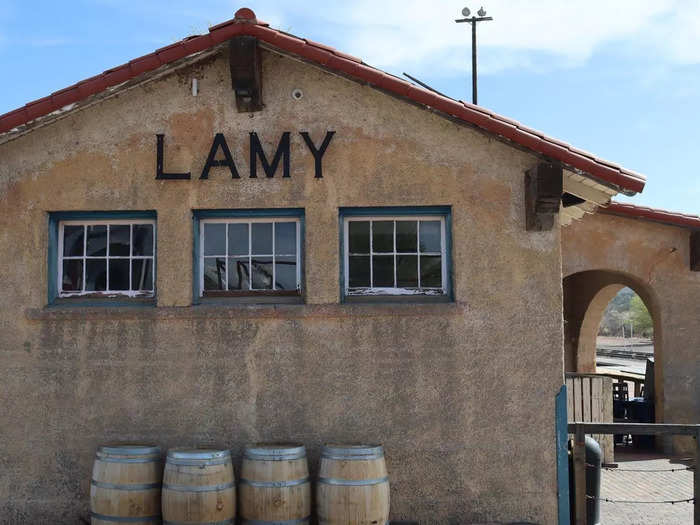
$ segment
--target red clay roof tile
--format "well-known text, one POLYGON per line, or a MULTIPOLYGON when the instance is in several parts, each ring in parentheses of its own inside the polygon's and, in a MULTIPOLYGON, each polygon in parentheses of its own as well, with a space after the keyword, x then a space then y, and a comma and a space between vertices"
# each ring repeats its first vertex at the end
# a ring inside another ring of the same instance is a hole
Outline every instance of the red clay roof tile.
POLYGON ((307 40, 270 28, 263 22, 257 20, 254 12, 246 7, 237 11, 234 19, 211 27, 207 35, 194 36, 161 48, 150 54, 59 91, 55 94, 0 116, 0 134, 61 108, 67 103, 76 102, 105 89, 194 53, 202 51, 237 35, 247 35, 256 37, 269 45, 294 54, 361 81, 367 82, 385 90, 456 117, 540 153, 561 161, 602 181, 607 182, 629 192, 641 192, 645 184, 645 179, 642 175, 620 167, 561 141, 549 138, 539 131, 529 129, 518 122, 499 115, 487 109, 444 97, 364 64, 360 59, 336 50, 326 45, 307 40))
POLYGON ((606 207, 601 209, 602 212, 610 214, 648 220, 692 229, 696 230, 700 230, 700 216, 687 214, 660 209, 657 209, 613 201, 606 207))

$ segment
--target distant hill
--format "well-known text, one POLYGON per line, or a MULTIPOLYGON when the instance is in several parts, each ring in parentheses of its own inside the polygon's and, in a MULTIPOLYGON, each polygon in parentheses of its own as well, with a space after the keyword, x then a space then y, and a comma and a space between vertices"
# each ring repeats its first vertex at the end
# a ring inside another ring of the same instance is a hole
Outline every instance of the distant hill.
POLYGON ((628 337, 632 334, 638 336, 653 337, 653 323, 650 315, 645 305, 632 289, 625 287, 612 299, 605 311, 599 329, 599 335, 610 336, 624 336, 628 337))

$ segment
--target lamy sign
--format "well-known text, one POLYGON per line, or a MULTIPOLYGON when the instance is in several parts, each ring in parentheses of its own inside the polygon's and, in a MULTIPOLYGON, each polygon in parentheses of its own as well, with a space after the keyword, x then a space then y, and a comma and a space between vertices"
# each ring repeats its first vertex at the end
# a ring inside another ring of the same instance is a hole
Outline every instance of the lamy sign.
MULTIPOLYGON (((273 178, 278 170, 280 163, 282 164, 282 178, 290 178, 290 131, 283 132, 271 162, 265 153, 259 138, 256 132, 249 132, 249 178, 257 178, 258 160, 267 178, 273 178)), ((211 167, 229 167, 232 178, 239 179, 240 175, 226 140, 222 133, 217 133, 214 138, 207 158, 199 178, 208 179, 211 167)), ((334 131, 328 131, 319 146, 315 144, 307 131, 299 132, 315 162, 315 178, 322 178, 322 159, 335 133, 334 131)), ((156 149, 156 179, 176 180, 191 179, 191 172, 176 173, 172 172, 166 172, 164 166, 164 134, 157 134, 156 149)))

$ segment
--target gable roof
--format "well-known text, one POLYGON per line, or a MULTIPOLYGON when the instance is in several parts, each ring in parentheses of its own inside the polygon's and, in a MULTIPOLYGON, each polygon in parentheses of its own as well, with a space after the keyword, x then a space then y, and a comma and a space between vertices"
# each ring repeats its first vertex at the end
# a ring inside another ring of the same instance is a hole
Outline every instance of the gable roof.
POLYGON ((647 220, 696 230, 700 230, 700 216, 640 206, 612 201, 607 207, 601 207, 600 211, 607 214, 622 216, 638 219, 647 220))
POLYGON ((89 78, 0 116, 0 134, 15 131, 18 127, 62 109, 138 76, 198 52, 204 51, 236 36, 252 36, 269 45, 370 85, 413 102, 430 107, 445 114, 499 136, 532 151, 561 162, 567 166, 629 195, 643 191, 646 180, 644 176, 593 155, 479 106, 449 98, 427 90, 368 65, 359 59, 324 45, 277 30, 258 20, 252 10, 243 7, 237 11, 234 19, 211 27, 208 34, 192 36, 89 78))

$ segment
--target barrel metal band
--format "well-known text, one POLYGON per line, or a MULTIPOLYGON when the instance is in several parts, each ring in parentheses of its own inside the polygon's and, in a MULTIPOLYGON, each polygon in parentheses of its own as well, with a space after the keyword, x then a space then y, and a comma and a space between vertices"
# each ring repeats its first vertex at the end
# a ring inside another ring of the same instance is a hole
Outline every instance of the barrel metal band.
POLYGON ((97 456, 97 460, 102 462, 117 463, 145 463, 160 462, 162 457, 157 456, 138 458, 121 458, 115 457, 101 456, 98 452, 97 456))
POLYGON ((284 520, 268 521, 264 520, 244 519, 242 521, 242 525, 305 525, 310 523, 310 516, 305 517, 307 518, 284 520))
POLYGON ((262 481, 250 480, 243 478, 240 479, 240 483, 242 484, 260 488, 274 488, 291 487, 301 485, 309 482, 309 477, 297 479, 296 480, 274 481, 262 481))
POLYGON ((227 457, 218 459, 212 459, 208 460, 204 459, 181 459, 168 457, 166 464, 185 466, 195 466, 204 467, 208 466, 228 464, 232 462, 231 457, 227 457))
MULTIPOLYGON (((196 525, 232 525, 237 522, 232 517, 231 519, 220 521, 198 521, 196 525)), ((171 521, 163 520, 163 525, 192 525, 192 521, 171 521)))
POLYGON ((359 480, 351 480, 332 478, 319 478, 318 482, 323 484, 343 486, 368 486, 380 484, 388 481, 388 476, 380 478, 359 480))
POLYGON ((342 455, 322 454, 321 457, 323 459, 328 459, 346 461, 376 460, 384 458, 384 454, 383 453, 379 454, 356 455, 348 456, 342 455))
POLYGON ((90 484, 99 488, 108 489, 130 491, 148 490, 155 489, 160 489, 162 483, 134 484, 116 484, 98 481, 93 479, 90 484))
POLYGON ((243 457, 248 460, 257 461, 290 461, 295 460, 302 459, 306 458, 306 453, 292 454, 282 454, 274 456, 270 455, 263 455, 250 453, 246 452, 243 457))
POLYGON ((212 485, 192 486, 188 485, 168 484, 164 483, 161 488, 165 489, 180 492, 213 492, 228 489, 236 486, 234 481, 222 484, 212 485))
POLYGON ((124 523, 135 523, 147 521, 150 522, 161 522, 161 516, 159 515, 154 516, 132 517, 125 517, 105 515, 93 512, 91 512, 91 517, 98 520, 104 521, 124 523))

